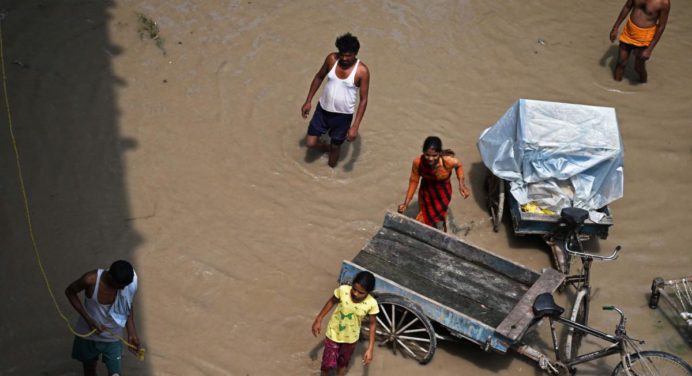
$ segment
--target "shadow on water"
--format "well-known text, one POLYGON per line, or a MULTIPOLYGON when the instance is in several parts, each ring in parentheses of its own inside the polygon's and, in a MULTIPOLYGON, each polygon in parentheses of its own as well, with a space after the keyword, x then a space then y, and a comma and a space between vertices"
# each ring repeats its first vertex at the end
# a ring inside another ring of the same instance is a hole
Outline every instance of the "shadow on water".
POLYGON ((463 340, 459 341, 438 341, 437 352, 446 352, 455 357, 458 357, 460 362, 468 362, 481 369, 489 370, 496 373, 502 370, 509 369, 513 358, 517 357, 516 353, 506 354, 500 354, 493 352, 487 352, 472 342, 463 340))
POLYGON ((298 142, 298 146, 305 149, 305 156, 304 161, 307 163, 312 163, 319 159, 325 153, 324 151, 313 148, 308 148, 307 145, 306 141, 304 137, 302 137, 298 142))
MULTIPOLYGON (((692 326, 688 325, 686 321, 679 315, 679 307, 674 307, 669 302, 664 299, 661 299, 658 304, 657 308, 653 310, 654 315, 658 327, 664 324, 673 328, 680 337, 681 341, 685 343, 689 346, 692 346, 692 326)), ((664 350, 667 351, 678 354, 681 352, 679 348, 672 347, 678 341, 669 341, 665 344, 672 346, 671 347, 664 350)), ((650 299, 650 293, 645 298, 650 299)), ((675 299, 674 293, 672 297, 672 299, 675 299)))
POLYGON ((342 160, 345 159, 345 156, 350 154, 350 158, 343 166, 343 171, 349 172, 353 170, 356 162, 361 153, 362 143, 362 137, 358 136, 353 142, 345 142, 342 147, 340 161, 344 161, 342 160))
POLYGON ((486 180, 490 172, 485 166, 483 162, 473 162, 466 173, 472 191, 471 196, 476 202, 477 205, 487 211, 487 189, 486 180))
POLYGON ((608 49, 604 53, 599 61, 599 65, 603 67, 608 67, 612 71, 614 68, 617 60, 619 48, 618 45, 610 45, 608 49))
MULTIPOLYGON (((2 2, 3 13, 2 32, 9 102, 33 224, 33 231, 47 276, 59 305, 71 322, 78 316, 62 293, 67 285, 87 271, 108 266, 115 259, 131 260, 137 269, 136 248, 144 241, 134 228, 126 186, 125 154, 138 146, 136 140, 123 137, 119 126, 120 118, 116 89, 126 83, 113 72, 112 59, 123 51, 109 40, 108 31, 112 1, 82 1, 13 0, 2 2)), ((0 138, 4 141, 0 150, 0 233, 2 237, 0 281, 4 287, 1 298, 5 306, 0 313, 0 345, 3 355, 0 359, 0 375, 51 374, 81 374, 82 366, 70 357, 73 336, 58 315, 45 286, 32 250, 12 146, 10 140, 7 114, 3 99, 0 121, 0 138)), ((125 374, 149 375, 147 362, 138 362, 134 356, 124 355, 123 364, 125 374)), ((136 313, 139 336, 146 346, 146 318, 136 313)), ((140 288, 136 308, 146 304, 140 288)), ((147 277, 141 275, 143 286, 147 277)))

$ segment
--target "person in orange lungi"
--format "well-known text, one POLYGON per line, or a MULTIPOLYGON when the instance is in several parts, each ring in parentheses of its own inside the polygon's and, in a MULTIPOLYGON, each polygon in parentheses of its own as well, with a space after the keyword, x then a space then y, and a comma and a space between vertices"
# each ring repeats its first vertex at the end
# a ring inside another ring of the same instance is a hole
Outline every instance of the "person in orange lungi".
POLYGON ((645 63, 650 57, 655 46, 658 42, 666 26, 670 8, 670 0, 627 0, 620 13, 610 33, 611 42, 615 41, 620 24, 627 16, 627 22, 619 38, 619 50, 618 59, 614 69, 614 77, 615 81, 621 81, 631 52, 634 52, 635 60, 634 68, 643 84, 648 81, 645 63))
POLYGON ((423 154, 414 159, 409 180, 409 185, 405 200, 398 208, 398 213, 403 213, 409 205, 422 177, 418 194, 418 200, 420 211, 416 218, 418 221, 447 232, 447 211, 451 200, 452 188, 450 180, 452 171, 455 171, 459 182, 459 192, 465 199, 470 195, 470 191, 464 182, 464 173, 462 165, 459 161, 452 150, 444 150, 440 138, 433 136, 425 138, 423 146, 423 154))

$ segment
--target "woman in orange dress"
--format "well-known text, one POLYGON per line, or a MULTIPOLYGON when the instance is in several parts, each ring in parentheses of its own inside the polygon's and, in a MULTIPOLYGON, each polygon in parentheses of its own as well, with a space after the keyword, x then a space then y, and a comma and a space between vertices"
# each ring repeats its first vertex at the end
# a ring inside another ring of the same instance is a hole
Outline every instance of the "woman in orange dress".
POLYGON ((423 146, 423 154, 414 159, 409 180, 409 185, 405 200, 398 208, 399 213, 403 213, 407 209, 420 182, 420 187, 418 191, 418 202, 420 210, 416 218, 418 221, 447 232, 447 212, 452 194, 452 187, 450 179, 453 171, 455 171, 459 182, 459 192, 465 199, 469 196, 470 191, 464 182, 464 173, 462 165, 454 156, 454 152, 448 149, 444 151, 440 138, 433 136, 425 138, 423 146))

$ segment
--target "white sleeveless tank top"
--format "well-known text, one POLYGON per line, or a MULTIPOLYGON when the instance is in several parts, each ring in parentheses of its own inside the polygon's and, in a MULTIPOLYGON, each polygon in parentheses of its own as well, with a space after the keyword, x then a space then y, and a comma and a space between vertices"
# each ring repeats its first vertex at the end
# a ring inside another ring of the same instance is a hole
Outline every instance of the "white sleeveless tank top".
POLYGON ((351 72, 347 78, 342 80, 336 74, 337 61, 328 74, 326 83, 322 94, 319 100, 320 105, 325 111, 337 113, 349 114, 353 114, 355 110, 356 98, 359 89, 355 84, 355 75, 358 69, 359 64, 359 60, 357 60, 351 72))
MULTIPOLYGON (((123 328, 118 326, 108 313, 111 307, 111 304, 100 304, 98 301, 98 291, 100 283, 100 279, 104 270, 99 268, 97 271, 97 278, 92 297, 85 296, 84 301, 84 306, 87 314, 99 323, 103 324, 108 330, 121 336, 123 336, 123 328)), ((96 341, 109 342, 119 341, 118 339, 109 333, 105 331, 99 334, 95 333, 85 339, 96 341)), ((85 320, 80 315, 75 328, 76 332, 81 334, 86 333, 92 330, 85 320)))

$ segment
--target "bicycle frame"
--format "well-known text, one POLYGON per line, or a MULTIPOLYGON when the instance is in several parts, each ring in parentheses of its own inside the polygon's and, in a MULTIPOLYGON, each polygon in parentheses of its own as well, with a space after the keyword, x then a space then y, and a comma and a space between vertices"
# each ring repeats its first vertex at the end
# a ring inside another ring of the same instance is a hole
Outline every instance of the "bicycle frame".
POLYGON ((570 370, 577 365, 616 354, 622 355, 625 351, 624 341, 625 337, 618 335, 611 335, 601 331, 561 317, 549 317, 553 346, 553 350, 555 354, 554 361, 549 357, 540 351, 525 344, 521 344, 513 348, 516 352, 537 362, 542 370, 557 370, 557 367, 563 367, 570 370), (564 360, 560 354, 560 349, 557 334, 556 323, 562 324, 586 335, 590 335, 605 341, 612 343, 612 345, 595 351, 580 355, 569 361, 564 360))
POLYGON ((578 323, 561 317, 549 317, 553 342, 553 347, 557 361, 570 368, 580 364, 588 362, 615 354, 621 354, 624 350, 623 341, 623 337, 614 336, 601 331, 578 323), (612 346, 577 356, 571 361, 565 363, 560 354, 556 330, 556 321, 566 326, 571 327, 580 332, 613 343, 612 346))
POLYGON ((582 283, 584 288, 590 288, 590 270, 593 259, 592 257, 585 257, 581 256, 582 260, 583 271, 579 274, 569 275, 565 277, 564 284, 566 285, 570 284, 576 287, 577 284, 582 283))

